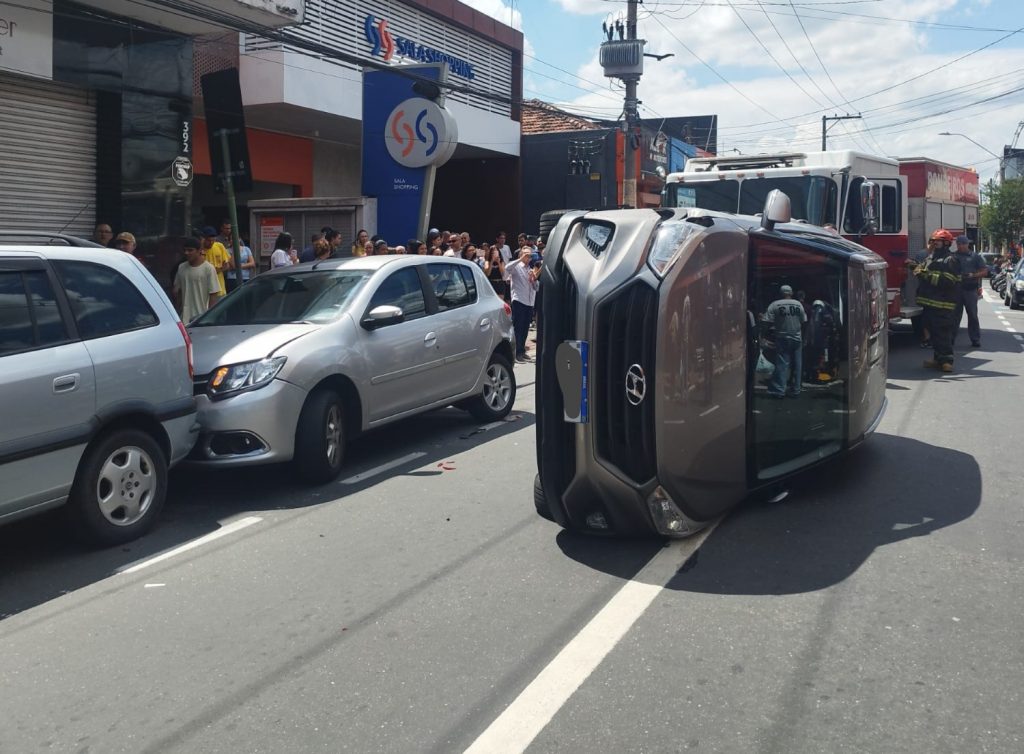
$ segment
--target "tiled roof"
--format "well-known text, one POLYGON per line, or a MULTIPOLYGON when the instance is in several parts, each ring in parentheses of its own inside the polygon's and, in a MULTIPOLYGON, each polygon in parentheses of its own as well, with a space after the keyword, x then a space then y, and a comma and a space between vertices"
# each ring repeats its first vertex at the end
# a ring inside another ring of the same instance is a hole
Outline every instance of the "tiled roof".
POLYGON ((537 99, 530 99, 523 102, 521 121, 521 130, 523 135, 557 132, 588 130, 599 130, 601 126, 589 120, 562 110, 550 104, 537 99))

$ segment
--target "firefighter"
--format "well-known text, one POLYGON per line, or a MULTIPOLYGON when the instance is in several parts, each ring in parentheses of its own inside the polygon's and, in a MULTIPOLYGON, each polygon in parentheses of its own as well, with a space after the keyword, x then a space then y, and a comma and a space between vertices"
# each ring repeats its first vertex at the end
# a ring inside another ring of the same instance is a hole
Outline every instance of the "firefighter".
POLYGON ((937 368, 946 373, 952 372, 954 359, 952 343, 953 335, 956 328, 955 311, 961 292, 961 270, 959 262, 950 249, 955 238, 947 229, 938 229, 931 235, 930 253, 923 263, 917 266, 913 272, 919 283, 917 301, 924 309, 924 315, 934 354, 933 358, 924 362, 925 368, 937 368))

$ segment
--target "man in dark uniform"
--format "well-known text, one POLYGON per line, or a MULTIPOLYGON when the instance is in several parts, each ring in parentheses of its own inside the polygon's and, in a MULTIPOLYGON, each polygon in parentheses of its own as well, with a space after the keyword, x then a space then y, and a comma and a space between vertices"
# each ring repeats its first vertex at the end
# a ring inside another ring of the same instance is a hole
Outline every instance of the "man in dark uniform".
POLYGON ((765 313, 765 320, 773 324, 776 349, 776 366, 768 388, 768 394, 776 399, 788 395, 796 398, 801 393, 802 368, 802 330, 807 321, 807 315, 801 303, 793 299, 793 288, 789 285, 780 286, 781 298, 771 303, 765 313))
POLYGON ((952 342, 956 327, 955 310, 961 294, 961 268, 955 254, 950 253, 954 236, 947 230, 939 229, 932 234, 931 252, 925 261, 913 271, 919 282, 917 301, 924 309, 926 325, 929 331, 934 357, 924 362, 925 368, 938 368, 945 373, 952 373, 954 360, 952 342))
POLYGON ((970 250, 970 239, 965 235, 960 235, 956 240, 956 258, 960 264, 962 277, 961 294, 955 312, 954 344, 958 334, 964 311, 967 311, 968 333, 972 347, 976 348, 980 347, 980 325, 978 313, 979 286, 982 278, 987 275, 987 266, 981 255, 970 250))

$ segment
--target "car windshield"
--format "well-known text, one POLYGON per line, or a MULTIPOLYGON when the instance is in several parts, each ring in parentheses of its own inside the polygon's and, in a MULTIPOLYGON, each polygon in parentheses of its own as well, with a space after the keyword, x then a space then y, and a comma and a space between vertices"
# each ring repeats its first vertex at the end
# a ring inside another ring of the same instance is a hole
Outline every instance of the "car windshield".
POLYGON ((827 178, 820 176, 795 176, 791 177, 772 177, 741 180, 710 180, 667 186, 665 199, 666 207, 696 207, 709 210, 754 215, 762 213, 766 199, 771 190, 778 189, 787 195, 791 202, 792 218, 802 219, 817 225, 835 221, 835 199, 834 184, 827 178))
POLYGON ((280 324, 300 322, 325 323, 336 319, 344 309, 347 302, 369 276, 369 271, 324 270, 320 271, 297 271, 289 273, 259 276, 223 300, 192 323, 192 327, 264 324, 280 324))

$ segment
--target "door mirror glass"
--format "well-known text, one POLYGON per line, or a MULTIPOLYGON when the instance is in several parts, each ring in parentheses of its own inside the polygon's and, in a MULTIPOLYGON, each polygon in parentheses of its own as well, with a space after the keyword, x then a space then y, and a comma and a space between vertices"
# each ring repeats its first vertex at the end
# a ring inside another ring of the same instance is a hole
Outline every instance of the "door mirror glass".
POLYGON ((361 325, 368 330, 372 330, 386 326, 400 323, 404 321, 404 314, 401 308, 396 306, 382 305, 370 310, 361 322, 361 325))
POLYGON ((770 191, 766 198, 761 219, 761 227, 767 230, 772 230, 777 223, 788 223, 791 219, 791 202, 788 196, 777 189, 770 191))
POLYGON ((877 185, 870 181, 864 181, 860 187, 860 192, 861 212, 864 222, 864 226, 860 233, 868 235, 873 234, 877 231, 878 223, 878 217, 877 212, 878 202, 877 185))

